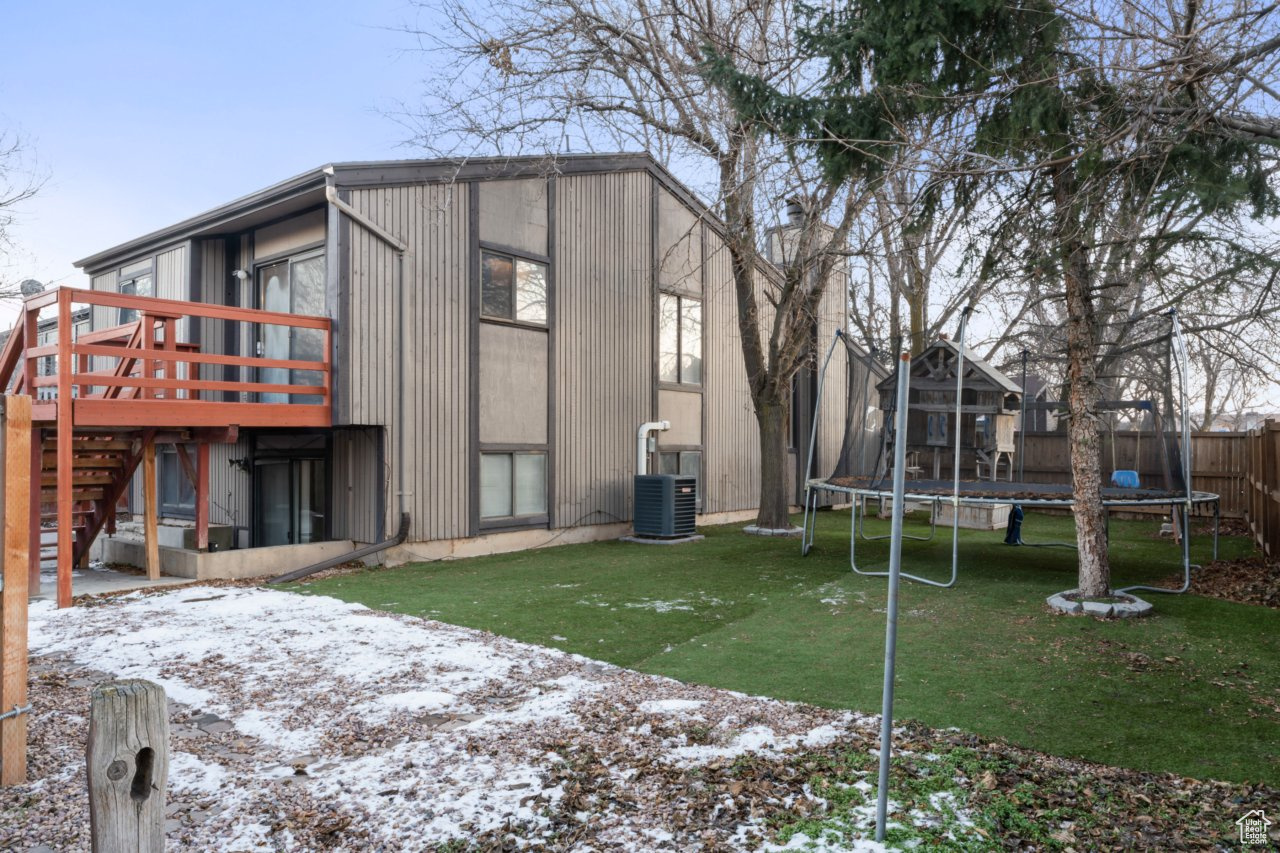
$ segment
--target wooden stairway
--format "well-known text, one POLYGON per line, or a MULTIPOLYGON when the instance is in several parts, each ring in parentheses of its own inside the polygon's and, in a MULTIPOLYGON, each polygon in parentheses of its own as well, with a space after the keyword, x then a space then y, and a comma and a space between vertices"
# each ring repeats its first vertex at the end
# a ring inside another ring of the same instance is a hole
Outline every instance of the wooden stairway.
POLYGON ((39 589, 42 565, 56 569, 58 606, 71 604, 73 567, 82 563, 101 530, 114 531, 115 509, 140 463, 143 467, 143 508, 148 576, 159 577, 155 443, 178 445, 178 458, 195 489, 196 548, 207 548, 210 443, 236 442, 240 428, 326 428, 332 426, 332 323, 328 318, 64 287, 27 297, 17 323, 0 351, 0 392, 31 397, 32 442, 30 475, 32 488, 30 584, 39 589), (202 349, 197 339, 224 342, 228 330, 275 328, 316 336, 321 344, 319 359, 288 359, 202 349), (120 317, 128 310, 134 319, 106 329, 76 329, 73 307, 87 306, 87 318, 120 317), (284 381, 261 381, 259 377, 285 377, 284 381), (185 447, 195 445, 194 463, 185 447), (197 340, 182 340, 190 331, 197 340))
MULTIPOLYGON (((96 537, 105 528, 109 534, 115 532, 115 509, 143 457, 144 445, 149 436, 140 430, 89 431, 79 429, 71 435, 72 483, 72 566, 82 566, 96 537)), ((41 447, 40 492, 40 559, 41 569, 57 570, 57 534, 58 460, 56 433, 52 430, 44 430, 41 447)))

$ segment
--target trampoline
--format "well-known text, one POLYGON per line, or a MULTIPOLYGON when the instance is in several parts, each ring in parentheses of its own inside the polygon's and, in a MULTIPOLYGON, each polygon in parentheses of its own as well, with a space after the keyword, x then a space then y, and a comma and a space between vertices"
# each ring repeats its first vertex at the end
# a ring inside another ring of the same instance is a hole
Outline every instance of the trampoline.
MULTIPOLYGON (((930 504, 931 520, 929 535, 903 535, 904 540, 928 541, 936 535, 938 510, 945 505, 953 508, 951 573, 948 582, 901 572, 901 576, 923 584, 946 588, 954 586, 959 576, 959 508, 1005 505, 1029 508, 1071 509, 1075 502, 1071 484, 960 480, 959 430, 953 479, 919 479, 906 481, 903 502, 930 504)), ((851 507, 850 534, 850 566, 856 574, 886 578, 889 572, 863 569, 857 563, 857 539, 872 541, 889 537, 866 535, 863 522, 868 501, 875 500, 881 509, 894 495, 885 475, 888 426, 874 471, 856 471, 849 460, 862 457, 846 447, 832 473, 826 477, 808 477, 805 482, 802 554, 807 556, 814 545, 817 512, 822 496, 842 496, 851 507)), ((1182 488, 1167 489, 1103 487, 1101 499, 1109 520, 1110 510, 1144 507, 1168 507, 1170 516, 1180 523, 1183 583, 1178 589, 1137 585, 1115 590, 1117 594, 1140 590, 1180 594, 1190 588, 1190 558, 1191 518, 1197 508, 1213 515, 1213 557, 1217 558, 1220 523, 1220 496, 1188 488, 1191 478, 1190 437, 1184 416, 1182 446, 1188 451, 1179 455, 1182 488)), ((850 358, 857 356, 842 331, 837 331, 824 360, 819 380, 819 406, 825 373, 838 344, 843 341, 850 358)), ((1175 313, 1170 334, 1175 355, 1181 356, 1183 389, 1187 382, 1185 352, 1175 313)), ((807 473, 812 474, 816 428, 810 442, 807 473)), ((958 371, 956 400, 962 399, 963 361, 958 371)), ((958 350, 962 360, 965 318, 962 314, 958 350)), ((1024 547, 1047 547, 1018 541, 1024 547)), ((1076 547, 1067 543, 1048 543, 1062 547, 1076 547)), ((891 420, 892 410, 885 417, 886 426, 891 420)))

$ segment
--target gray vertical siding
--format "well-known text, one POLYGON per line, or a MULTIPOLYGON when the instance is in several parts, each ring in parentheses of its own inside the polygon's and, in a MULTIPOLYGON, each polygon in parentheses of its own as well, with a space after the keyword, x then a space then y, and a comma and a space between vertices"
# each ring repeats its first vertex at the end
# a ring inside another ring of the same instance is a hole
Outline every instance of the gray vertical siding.
MULTIPOLYGON (((91 328, 95 330, 102 330, 112 326, 117 315, 117 309, 101 306, 91 306, 91 328)), ((92 277, 90 286, 92 290, 116 292, 118 288, 118 274, 115 270, 92 277)), ((96 371, 109 369, 114 366, 115 360, 100 356, 94 356, 91 361, 91 368, 96 371)))
MULTIPOLYGON (((465 187, 446 184, 352 190, 348 200, 357 210, 412 247, 405 261, 405 336, 397 313, 395 252, 355 223, 346 226, 348 298, 339 315, 346 325, 339 333, 350 335, 350 359, 342 378, 340 419, 346 424, 387 425, 386 444, 389 459, 388 526, 395 527, 397 506, 397 352, 404 347, 406 373, 403 385, 405 407, 408 505, 413 521, 409 538, 419 540, 464 537, 468 532, 470 431, 468 413, 470 376, 467 277, 468 208, 465 187)), ((355 500, 367 506, 377 504, 368 477, 355 484, 355 500)))
POLYGON ((386 499, 382 485, 384 478, 378 451, 380 427, 339 429, 333 432, 330 480, 332 487, 331 499, 332 513, 330 531, 333 538, 366 543, 381 541, 386 534, 379 527, 379 509, 386 499))
POLYGON ((704 333, 706 408, 704 466, 705 472, 704 511, 709 513, 752 509, 758 505, 760 483, 759 438, 742 354, 736 298, 729 255, 720 237, 711 229, 707 229, 707 271, 704 298, 704 333))
POLYGON ((241 527, 251 527, 251 481, 248 473, 231 464, 231 459, 245 459, 249 456, 248 439, 242 438, 235 443, 210 445, 209 507, 211 523, 235 525, 241 527))
POLYGON ((634 473, 635 438, 637 426, 652 417, 651 269, 652 241, 650 208, 652 188, 651 178, 643 172, 558 177, 555 219, 556 272, 555 431, 554 460, 556 491, 551 517, 553 528, 619 521, 631 518, 631 478, 634 473))
MULTIPOLYGON (((225 287, 230 271, 226 269, 226 249, 224 239, 210 239, 198 242, 201 280, 195 292, 202 303, 225 304, 225 287)), ((225 349, 224 336, 224 322, 210 319, 202 319, 199 338, 202 352, 222 354, 225 349)), ((207 366, 208 375, 221 379, 222 367, 207 366)))

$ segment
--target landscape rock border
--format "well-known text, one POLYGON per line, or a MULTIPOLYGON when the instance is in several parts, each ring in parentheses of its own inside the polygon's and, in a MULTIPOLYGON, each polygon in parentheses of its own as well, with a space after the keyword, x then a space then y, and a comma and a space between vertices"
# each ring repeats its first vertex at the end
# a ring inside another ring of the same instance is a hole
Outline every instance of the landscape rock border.
POLYGON ((1080 601, 1078 589, 1072 589, 1050 595, 1045 602, 1051 609, 1071 615, 1088 615, 1100 618, 1133 618, 1149 615, 1154 609, 1151 603, 1136 596, 1126 593, 1112 596, 1123 600, 1115 602, 1080 601))
POLYGON ((783 537, 796 538, 801 537, 804 533, 804 529, 798 526, 786 528, 767 528, 752 524, 743 528, 742 532, 749 535, 772 537, 783 537))

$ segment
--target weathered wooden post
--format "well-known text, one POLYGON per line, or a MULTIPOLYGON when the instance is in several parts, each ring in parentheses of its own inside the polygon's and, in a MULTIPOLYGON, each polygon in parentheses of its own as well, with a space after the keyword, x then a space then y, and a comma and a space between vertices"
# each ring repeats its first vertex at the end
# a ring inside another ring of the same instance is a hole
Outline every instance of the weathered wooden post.
POLYGON ((30 710, 27 693, 28 659, 27 633, 31 497, 31 397, 5 395, 0 416, 0 527, 4 533, 0 562, 0 785, 16 785, 27 781, 27 715, 30 710))
POLYGON ((94 853, 156 853, 164 848, 165 790, 169 762, 167 705, 163 689, 154 683, 143 680, 122 680, 99 685, 92 693, 87 753, 92 847, 94 853))

